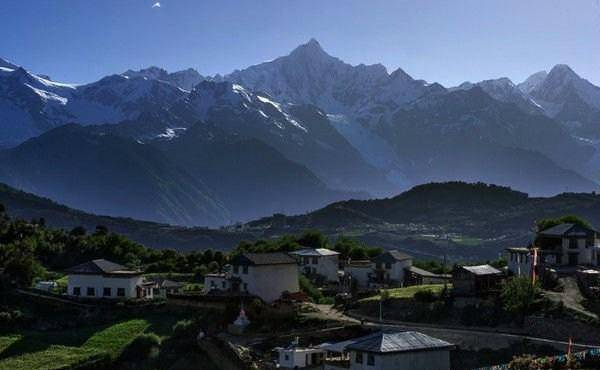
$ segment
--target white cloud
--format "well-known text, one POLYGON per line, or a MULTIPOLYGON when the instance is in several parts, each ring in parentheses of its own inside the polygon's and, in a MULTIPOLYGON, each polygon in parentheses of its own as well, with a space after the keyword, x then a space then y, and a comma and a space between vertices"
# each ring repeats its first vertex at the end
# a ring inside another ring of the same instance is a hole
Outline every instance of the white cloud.
POLYGON ((155 2, 152 6, 152 8, 159 8, 161 7, 161 3, 159 1, 155 2))

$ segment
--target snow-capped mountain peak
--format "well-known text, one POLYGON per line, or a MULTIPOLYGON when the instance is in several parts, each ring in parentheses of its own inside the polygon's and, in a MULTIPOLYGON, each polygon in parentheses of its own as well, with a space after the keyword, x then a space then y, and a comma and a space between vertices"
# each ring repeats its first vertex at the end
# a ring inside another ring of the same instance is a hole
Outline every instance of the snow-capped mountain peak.
POLYGON ((524 81, 518 84, 518 88, 525 94, 529 94, 543 82, 547 78, 548 74, 546 71, 540 71, 535 73, 530 76, 524 81))
POLYGON ((190 92, 197 84, 206 79, 192 67, 187 69, 171 73, 162 68, 152 66, 147 68, 139 70, 140 71, 128 70, 120 75, 130 78, 144 78, 166 82, 174 86, 190 92))

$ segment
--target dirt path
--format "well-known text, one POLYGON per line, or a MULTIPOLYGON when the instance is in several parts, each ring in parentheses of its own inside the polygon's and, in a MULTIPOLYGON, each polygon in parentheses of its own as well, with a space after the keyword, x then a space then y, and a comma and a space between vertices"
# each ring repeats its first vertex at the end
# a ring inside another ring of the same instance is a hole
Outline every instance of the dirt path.
POLYGON ((550 299, 557 302, 559 301, 563 303, 565 307, 584 315, 594 319, 598 319, 597 315, 585 309, 581 302, 585 299, 581 293, 575 277, 564 277, 559 279, 564 288, 562 292, 555 292, 547 291, 543 294, 550 299))

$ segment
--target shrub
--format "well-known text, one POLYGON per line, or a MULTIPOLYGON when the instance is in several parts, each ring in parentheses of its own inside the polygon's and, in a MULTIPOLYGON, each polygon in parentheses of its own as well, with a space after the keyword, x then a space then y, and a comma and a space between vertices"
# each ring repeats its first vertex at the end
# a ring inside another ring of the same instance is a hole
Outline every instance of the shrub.
POLYGON ((312 284, 308 278, 302 275, 300 275, 299 279, 299 283, 301 291, 305 293, 310 297, 313 302, 317 302, 324 297, 321 291, 312 284))
POLYGON ((390 294, 389 290, 381 290, 380 295, 381 301, 385 302, 389 300, 390 298, 390 294))
POLYGON ((126 361, 134 361, 143 360, 147 359, 156 355, 160 346, 161 342, 160 338, 154 333, 147 334, 141 334, 136 337, 123 351, 120 358, 126 361))
POLYGON ((503 283, 501 297, 505 310, 512 314, 523 315, 528 314, 532 306, 539 291, 538 285, 532 283, 531 279, 524 277, 516 277, 510 279, 503 283))
POLYGON ((414 299, 419 302, 428 303, 433 302, 437 300, 437 295, 433 292, 429 290, 420 290, 414 293, 414 299))
POLYGON ((182 338, 184 337, 195 338, 201 329, 201 325, 198 321, 190 320, 179 320, 173 327, 173 332, 172 336, 175 338, 182 338))

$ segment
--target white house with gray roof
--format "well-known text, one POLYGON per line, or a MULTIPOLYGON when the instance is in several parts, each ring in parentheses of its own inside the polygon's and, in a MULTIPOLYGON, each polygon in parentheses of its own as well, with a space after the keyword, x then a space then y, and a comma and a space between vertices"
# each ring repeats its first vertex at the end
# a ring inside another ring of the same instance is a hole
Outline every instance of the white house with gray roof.
POLYGON ((324 366, 324 370, 339 370, 343 369, 358 370, 446 370, 450 369, 450 351, 454 349, 454 345, 448 342, 418 332, 408 331, 406 332, 380 332, 350 340, 321 347, 328 353, 324 366))
POLYGON ((141 271, 130 269, 122 265, 103 259, 96 259, 70 268, 66 270, 68 283, 67 286, 67 294, 71 296, 90 298, 105 298, 110 299, 119 298, 123 299, 142 298, 153 298, 153 288, 156 283, 146 281, 142 276, 141 271))
POLYGON ((322 248, 318 248, 314 249, 310 248, 306 248, 290 252, 290 255, 296 258, 300 267, 300 272, 308 276, 320 275, 324 277, 326 281, 333 282, 338 282, 339 258, 339 253, 330 249, 322 248))
POLYGON ((389 285, 404 285, 405 281, 405 274, 407 269, 411 267, 413 258, 409 255, 398 250, 389 250, 375 257, 373 261, 374 265, 373 282, 378 284, 389 285))
POLYGON ((299 284, 299 278, 297 260, 286 253, 278 252, 276 253, 244 253, 235 257, 231 262, 232 267, 230 275, 227 279, 229 283, 229 289, 234 292, 244 292, 255 295, 269 303, 279 299, 284 292, 291 293, 296 293, 300 291, 299 284))

